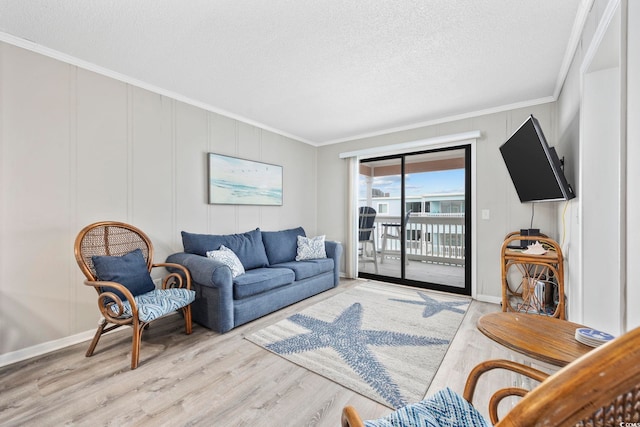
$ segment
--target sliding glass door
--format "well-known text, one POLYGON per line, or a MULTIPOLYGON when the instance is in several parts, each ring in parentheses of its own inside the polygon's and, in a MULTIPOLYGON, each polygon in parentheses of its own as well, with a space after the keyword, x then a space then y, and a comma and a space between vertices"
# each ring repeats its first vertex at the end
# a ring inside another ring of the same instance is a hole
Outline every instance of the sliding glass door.
POLYGON ((362 247, 359 253, 359 276, 398 283, 470 295, 470 216, 468 211, 470 196, 470 146, 457 147, 362 160, 360 164, 359 195, 358 205, 359 211, 376 212, 370 234, 359 233, 370 241, 360 243, 362 247))

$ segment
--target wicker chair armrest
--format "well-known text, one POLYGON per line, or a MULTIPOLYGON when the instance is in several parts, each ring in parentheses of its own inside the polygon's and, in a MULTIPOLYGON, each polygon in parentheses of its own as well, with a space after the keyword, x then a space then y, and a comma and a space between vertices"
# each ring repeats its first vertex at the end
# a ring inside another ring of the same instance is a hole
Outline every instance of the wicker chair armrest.
POLYGON ((126 324, 132 321, 126 318, 120 318, 124 313, 123 302, 119 296, 113 292, 104 289, 107 288, 112 288, 117 290, 123 294, 130 305, 133 317, 137 318, 138 314, 138 309, 134 297, 127 287, 117 282, 107 281, 96 281, 84 280, 85 285, 94 287, 98 293, 98 307, 101 313, 109 322, 117 324, 126 324), (116 313, 110 308, 114 305, 118 307, 118 312, 116 313))
POLYGON ((364 427, 364 424, 357 411, 353 406, 345 406, 343 409, 341 419, 341 427, 364 427))
MULTIPOLYGON (((494 369, 504 369, 527 377, 539 382, 543 381, 550 375, 544 372, 517 362, 501 359, 484 361, 476 366, 469 374, 465 387, 463 395, 464 399, 471 403, 479 378, 485 373, 494 369)), ((497 390, 490 398, 488 410, 491 422, 496 425, 499 421, 498 414, 498 404, 505 398, 511 396, 518 396, 523 397, 528 393, 527 389, 512 387, 497 390)))
POLYGON ((191 289, 191 276, 189 270, 181 264, 173 263, 154 263, 151 268, 161 267, 174 269, 180 272, 171 272, 166 276, 164 278, 162 282, 162 289, 173 288, 171 287, 191 289))
POLYGON ((513 387, 510 387, 497 390, 490 398, 488 410, 491 423, 495 425, 499 422, 498 412, 498 408, 499 404, 503 399, 507 397, 514 396, 524 397, 528 392, 528 390, 521 388, 513 387))

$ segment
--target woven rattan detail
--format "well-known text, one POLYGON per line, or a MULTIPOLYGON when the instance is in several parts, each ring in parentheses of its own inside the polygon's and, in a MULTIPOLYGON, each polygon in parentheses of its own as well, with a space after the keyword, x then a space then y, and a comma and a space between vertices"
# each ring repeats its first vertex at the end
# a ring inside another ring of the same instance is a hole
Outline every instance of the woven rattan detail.
POLYGON ((140 231, 130 227, 115 225, 103 225, 88 230, 84 235, 80 243, 80 251, 83 261, 91 272, 93 277, 87 277, 91 280, 97 280, 96 272, 92 260, 92 256, 122 256, 136 249, 140 249, 148 265, 149 259, 150 245, 147 237, 143 235, 140 231))
POLYGON ((640 384, 631 391, 617 397, 611 404, 596 411, 593 416, 577 424, 576 427, 616 427, 623 426, 628 423, 633 424, 640 423, 640 384))

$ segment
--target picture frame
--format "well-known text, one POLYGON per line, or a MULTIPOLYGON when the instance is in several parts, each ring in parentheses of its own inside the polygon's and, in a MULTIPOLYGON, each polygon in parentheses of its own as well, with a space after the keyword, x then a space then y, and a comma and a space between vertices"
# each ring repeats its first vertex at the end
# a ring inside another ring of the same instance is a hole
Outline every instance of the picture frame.
POLYGON ((282 166, 214 153, 208 153, 208 204, 279 206, 283 206, 283 170, 282 166))

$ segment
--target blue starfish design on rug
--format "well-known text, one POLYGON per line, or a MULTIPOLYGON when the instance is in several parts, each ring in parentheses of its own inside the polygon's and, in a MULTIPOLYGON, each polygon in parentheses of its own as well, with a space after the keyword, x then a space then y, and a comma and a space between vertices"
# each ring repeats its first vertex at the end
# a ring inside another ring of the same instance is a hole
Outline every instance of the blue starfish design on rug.
POLYGON ((456 307, 470 303, 467 301, 446 301, 444 302, 436 300, 421 292, 417 292, 419 296, 423 299, 423 301, 419 301, 395 299, 390 300, 425 306, 423 313, 423 318, 428 318, 444 310, 451 311, 455 313, 464 314, 466 311, 456 307))
POLYGON ((395 408, 399 408, 407 403, 401 395, 399 389, 387 372, 385 368, 377 359, 368 346, 427 346, 448 344, 449 340, 407 334, 391 331, 361 330, 363 310, 360 303, 355 303, 346 309, 332 322, 326 322, 306 315, 296 314, 287 319, 307 329, 312 332, 301 334, 266 345, 269 350, 279 354, 299 353, 327 347, 335 349, 349 366, 378 393, 395 408))

